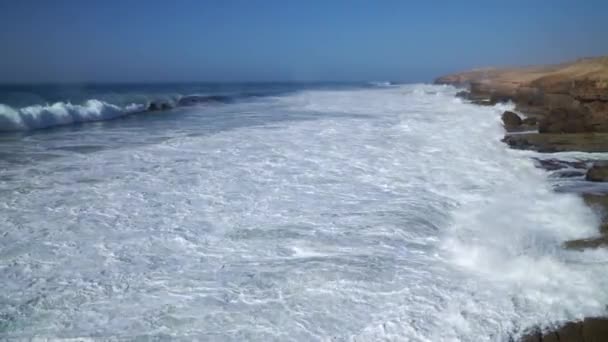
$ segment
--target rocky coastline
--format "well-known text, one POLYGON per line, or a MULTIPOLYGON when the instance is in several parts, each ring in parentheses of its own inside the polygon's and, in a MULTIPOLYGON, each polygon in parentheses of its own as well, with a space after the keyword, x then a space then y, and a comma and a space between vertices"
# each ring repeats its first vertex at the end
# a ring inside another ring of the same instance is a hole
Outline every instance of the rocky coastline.
MULTIPOLYGON (((464 88, 457 96, 479 105, 494 105, 501 102, 513 102, 516 110, 503 113, 502 120, 506 133, 503 141, 512 148, 532 150, 546 153, 576 151, 585 152, 608 152, 608 57, 581 58, 575 61, 556 65, 513 68, 492 68, 478 69, 439 77, 434 83, 451 85, 464 88)), ((558 328, 550 331, 541 331, 535 327, 530 328, 528 334, 517 340, 523 342, 547 342, 551 341, 572 342, 608 341, 608 317, 589 317, 582 320, 569 322, 558 328)), ((558 171, 558 177, 577 177, 585 182, 608 182, 608 160, 585 160, 569 161, 556 159, 535 160, 538 167, 554 172, 558 171)), ((608 247, 608 185, 603 192, 591 186, 587 190, 579 191, 585 202, 599 214, 602 222, 598 228, 598 236, 564 242, 563 248, 578 250, 608 247)))

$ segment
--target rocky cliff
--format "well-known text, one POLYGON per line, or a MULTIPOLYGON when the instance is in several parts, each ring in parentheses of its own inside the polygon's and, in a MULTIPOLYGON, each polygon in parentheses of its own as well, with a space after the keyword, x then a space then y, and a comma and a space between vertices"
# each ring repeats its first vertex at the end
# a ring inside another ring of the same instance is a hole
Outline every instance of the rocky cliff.
POLYGON ((436 79, 435 83, 469 87, 468 98, 478 103, 490 104, 510 100, 516 103, 516 109, 539 119, 539 133, 563 133, 608 132, 608 57, 578 59, 577 61, 557 65, 514 68, 492 68, 480 69, 444 76, 436 79))
MULTIPOLYGON (((516 112, 509 111, 503 112, 502 119, 507 134, 503 140, 513 148, 532 149, 542 152, 578 151, 595 152, 608 152, 608 57, 578 59, 573 62, 556 65, 501 69, 492 68, 480 69, 440 77, 434 83, 468 87, 468 91, 457 94, 478 104, 494 104, 498 102, 513 101, 516 105, 516 112), (517 112, 524 113, 524 119, 517 112)), ((608 317, 589 317, 578 321, 569 322, 555 329, 542 331, 534 327, 526 336, 516 339, 521 342, 545 342, 550 341, 571 342, 608 341, 608 317)), ((590 182, 608 182, 608 162, 595 160, 570 162, 551 159, 539 161, 540 167, 550 170, 567 169, 559 177, 578 177, 590 182)), ((565 241, 564 248, 575 250, 608 247, 608 193, 595 191, 588 193, 583 192, 583 199, 592 207, 598 207, 602 223, 599 228, 601 235, 584 239, 565 241)))

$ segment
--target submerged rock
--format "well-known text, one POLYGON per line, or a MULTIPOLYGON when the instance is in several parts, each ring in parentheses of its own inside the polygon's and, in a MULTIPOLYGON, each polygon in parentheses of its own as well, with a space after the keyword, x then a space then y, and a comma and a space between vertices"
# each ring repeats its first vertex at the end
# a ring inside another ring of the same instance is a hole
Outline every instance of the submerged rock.
POLYGON ((587 181, 600 182, 604 182, 608 181, 608 162, 597 162, 593 164, 593 165, 587 172, 585 178, 587 181))
POLYGON ((165 102, 151 102, 148 106, 147 110, 149 111, 153 111, 168 110, 172 108, 172 107, 169 103, 165 102))

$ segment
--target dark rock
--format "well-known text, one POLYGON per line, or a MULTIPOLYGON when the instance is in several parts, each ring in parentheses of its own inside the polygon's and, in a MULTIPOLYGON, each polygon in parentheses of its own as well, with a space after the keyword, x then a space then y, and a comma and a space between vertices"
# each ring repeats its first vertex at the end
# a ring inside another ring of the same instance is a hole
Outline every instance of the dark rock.
POLYGON ((604 247, 608 245, 608 239, 603 236, 601 237, 582 239, 578 239, 566 241, 564 244, 564 248, 568 249, 577 250, 593 249, 601 247, 604 247))
POLYGON ((469 99, 470 97, 470 92, 465 90, 466 91, 460 91, 455 94, 455 98, 456 97, 464 99, 469 99))
POLYGON ((537 133, 522 133, 520 134, 508 134, 504 137, 503 141, 513 148, 531 150, 548 153, 555 152, 577 151, 584 152, 608 152, 608 133, 602 133, 559 134, 545 133, 541 134, 537 133))
POLYGON ((168 110, 172 108, 171 104, 170 104, 166 102, 151 102, 148 106, 147 110, 149 111, 153 111, 168 110))
POLYGON ((544 133, 569 133, 592 132, 608 132, 608 102, 596 101, 581 104, 579 101, 573 101, 571 104, 560 107, 549 107, 548 114, 544 115, 539 124, 539 132, 544 133))
POLYGON ((553 171, 563 169, 568 167, 567 165, 563 164, 560 160, 556 159, 551 159, 545 160, 539 159, 535 159, 537 163, 537 166, 544 169, 548 171, 553 171))
MULTIPOLYGON (((530 141, 526 135, 506 135, 501 141, 505 143, 510 147, 515 149, 528 150, 535 150, 540 151, 542 148, 530 141)), ((542 152, 555 152, 553 151, 546 151, 546 150, 542 152)))
POLYGON ((599 229, 601 234, 605 235, 608 234, 608 222, 604 222, 600 225, 599 229))
POLYGON ((556 173, 555 174, 556 177, 563 178, 583 177, 586 173, 583 171, 575 171, 571 170, 573 171, 560 171, 556 173))
POLYGON ((560 340, 557 332, 548 332, 541 337, 541 341, 546 342, 560 342, 560 340))
POLYGON ((568 322, 558 330, 559 342, 574 341, 583 341, 582 323, 577 322, 568 322))
POLYGON ((534 117, 523 118, 522 123, 524 125, 533 126, 537 125, 538 119, 534 117))
POLYGON ((584 103, 587 113, 585 119, 586 127, 589 131, 598 132, 608 132, 608 101, 595 101, 591 102, 584 103))
POLYGON ((511 101, 511 96, 503 94, 497 93, 493 93, 490 97, 490 102, 493 104, 502 103, 506 103, 510 101, 511 101))
POLYGON ((540 331, 541 330, 535 329, 533 331, 529 332, 522 337, 519 341, 522 342, 541 342, 542 338, 542 335, 540 331))
POLYGON ((587 171, 585 162, 581 161, 574 162, 557 160, 557 159, 540 160, 536 159, 536 166, 540 168, 544 169, 548 171, 552 171, 551 177, 564 178, 580 177, 583 178, 585 177, 587 171))
POLYGON ((577 100, 568 94, 544 93, 542 99, 543 106, 547 107, 549 110, 560 109, 564 109, 570 111, 577 111, 581 109, 581 103, 577 100))
POLYGON ((513 99, 517 104, 528 107, 532 107, 541 106, 543 103, 543 92, 538 88, 522 86, 522 87, 517 88, 513 99))
POLYGON ((541 334, 539 330, 536 328, 529 333, 520 338, 518 342, 548 342, 552 341, 565 342, 604 342, 608 341, 608 318, 594 317, 588 317, 581 321, 577 321, 569 322, 558 328, 541 334))
MULTIPOLYGON (((554 171, 563 169, 568 168, 582 169, 586 170, 587 166, 586 161, 567 161, 551 158, 553 159, 543 159, 535 158, 536 163, 538 167, 542 168, 549 171, 554 171)), ((584 173, 583 171, 577 171, 584 173)))
POLYGON ((513 112, 509 111, 505 111, 502 115, 502 119, 505 129, 510 130, 515 129, 522 125, 522 120, 519 116, 519 115, 513 112))
POLYGON ((608 163, 606 162, 597 162, 593 164, 593 165, 587 172, 585 178, 587 181, 600 182, 604 182, 608 181, 608 163))
MULTIPOLYGON (((584 321, 582 330, 583 338, 584 342, 604 342, 608 341, 608 318, 586 318, 584 321)), ((570 342, 568 341, 561 341, 564 342, 570 342)))
POLYGON ((160 110, 159 105, 157 103, 153 102, 151 102, 148 107, 147 110, 150 111, 155 111, 160 110))
POLYGON ((472 101, 472 103, 480 105, 496 105, 494 104, 510 101, 513 95, 510 90, 506 89, 503 87, 481 81, 476 82, 470 82, 469 86, 470 92, 467 98, 472 101))
POLYGON ((558 108, 550 111, 550 113, 539 122, 539 133, 580 133, 587 132, 585 114, 582 110, 578 110, 558 108))

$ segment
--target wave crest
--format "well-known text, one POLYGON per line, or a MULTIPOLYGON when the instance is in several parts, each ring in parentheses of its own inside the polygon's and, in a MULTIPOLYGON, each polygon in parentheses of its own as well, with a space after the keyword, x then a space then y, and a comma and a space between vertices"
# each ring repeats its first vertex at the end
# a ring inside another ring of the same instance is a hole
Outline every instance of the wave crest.
POLYGON ((35 105, 16 109, 6 105, 0 104, 0 131, 30 130, 77 123, 106 120, 115 118, 136 112, 144 110, 146 106, 138 104, 131 104, 125 107, 121 107, 95 99, 85 101, 82 105, 63 102, 59 102, 49 105, 35 105))
POLYGON ((388 81, 371 81, 373 82, 369 82, 368 84, 373 87, 381 87, 381 88, 393 86, 394 85, 392 82, 388 81))
POLYGON ((230 103, 239 98, 253 97, 257 94, 217 95, 205 95, 193 94, 191 95, 178 95, 171 98, 163 98, 151 99, 142 103, 132 103, 128 105, 122 106, 96 99, 90 99, 81 104, 73 104, 69 102, 57 102, 53 104, 41 105, 34 105, 20 108, 16 108, 0 103, 0 132, 30 130, 87 122, 108 120, 131 114, 143 112, 151 112, 167 110, 178 107, 189 107, 202 105, 230 103))

